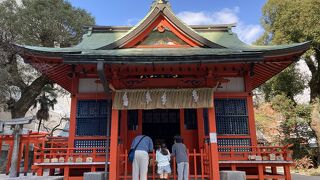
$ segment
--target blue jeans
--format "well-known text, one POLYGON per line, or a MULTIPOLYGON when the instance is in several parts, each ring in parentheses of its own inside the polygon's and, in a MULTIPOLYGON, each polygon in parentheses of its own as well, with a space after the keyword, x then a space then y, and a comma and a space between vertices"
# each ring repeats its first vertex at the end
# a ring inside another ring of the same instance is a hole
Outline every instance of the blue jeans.
POLYGON ((182 162, 177 164, 178 180, 188 180, 189 170, 189 163, 187 162, 182 162))

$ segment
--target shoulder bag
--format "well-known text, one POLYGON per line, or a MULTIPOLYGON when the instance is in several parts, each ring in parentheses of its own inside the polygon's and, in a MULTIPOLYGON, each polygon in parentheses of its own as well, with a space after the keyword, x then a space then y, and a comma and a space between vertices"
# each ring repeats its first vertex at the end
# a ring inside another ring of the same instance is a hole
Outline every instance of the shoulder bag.
POLYGON ((142 140, 145 136, 143 136, 139 141, 136 146, 132 149, 131 148, 128 154, 128 158, 129 162, 133 162, 134 158, 135 151, 138 146, 142 140))

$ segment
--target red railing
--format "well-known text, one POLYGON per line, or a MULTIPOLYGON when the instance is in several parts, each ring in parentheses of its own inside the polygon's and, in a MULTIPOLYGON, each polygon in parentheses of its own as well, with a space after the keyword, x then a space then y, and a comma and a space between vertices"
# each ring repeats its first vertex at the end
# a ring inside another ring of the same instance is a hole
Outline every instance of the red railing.
MULTIPOLYGON (((28 165, 30 161, 29 156, 30 149, 30 145, 38 145, 38 146, 42 145, 42 143, 46 141, 46 137, 49 133, 40 133, 30 131, 26 134, 21 135, 20 143, 20 147, 18 157, 18 162, 19 168, 17 168, 19 174, 21 169, 20 166, 23 159, 23 170, 24 174, 27 174, 29 169, 28 165)), ((11 156, 12 158, 14 140, 12 135, 0 135, 0 155, 2 151, 1 149, 3 144, 7 144, 9 146, 7 160, 6 167, 6 171, 5 169, 6 174, 9 174, 9 170, 11 166, 11 156)))
POLYGON ((68 137, 47 137, 46 145, 47 149, 48 147, 53 148, 64 148, 62 147, 67 148, 68 146, 68 137))
POLYGON ((220 146, 218 147, 219 155, 219 160, 222 161, 238 161, 257 160, 269 160, 288 160, 286 161, 292 160, 291 155, 291 151, 287 149, 291 146, 290 145, 288 146, 275 146, 271 147, 263 146, 220 146))
POLYGON ((46 162, 45 159, 47 159, 51 162, 53 162, 53 159, 57 158, 58 162, 76 162, 77 160, 76 159, 81 157, 81 161, 78 162, 105 162, 105 148, 46 148, 34 147, 35 151, 34 152, 34 162, 37 163, 41 163, 46 162), (87 158, 92 158, 92 160, 87 160, 87 158))
MULTIPOLYGON (((45 162, 45 160, 52 162, 53 159, 57 158, 59 163, 60 162, 76 162, 76 158, 81 158, 82 163, 83 162, 88 162, 88 158, 93 158, 89 161, 96 162, 104 162, 106 161, 105 156, 106 148, 104 147, 97 147, 75 148, 69 148, 68 145, 68 138, 62 137, 48 137, 46 143, 45 141, 44 146, 35 146, 34 149, 34 162, 37 163, 41 163, 45 162)), ((94 140, 96 139, 91 139, 94 140)))
MULTIPOLYGON (((191 151, 188 150, 189 162, 189 177, 195 179, 200 179, 202 180, 209 179, 210 175, 209 166, 210 165, 209 160, 210 159, 208 155, 208 146, 205 147, 207 148, 201 149, 198 152, 195 148, 191 151)), ((119 166, 118 171, 118 175, 119 179, 132 179, 132 175, 131 173, 132 167, 130 163, 128 161, 128 151, 127 149, 123 150, 122 146, 119 146, 118 151, 119 152, 118 158, 119 166)), ((148 179, 152 179, 153 180, 157 179, 159 175, 156 172, 156 163, 154 163, 155 157, 155 152, 153 152, 149 154, 149 158, 151 163, 149 165, 148 175, 148 179)), ((170 176, 169 177, 174 179, 175 180, 177 179, 177 173, 176 161, 174 157, 171 162, 171 166, 172 172, 170 176)))
MULTIPOLYGON (((290 177, 290 172, 289 170, 291 158, 291 151, 287 149, 291 146, 282 147, 278 146, 269 147, 263 146, 218 146, 218 153, 220 164, 220 168, 223 167, 231 166, 231 170, 235 170, 238 166, 241 167, 243 163, 248 163, 244 161, 255 161, 255 163, 250 165, 261 169, 267 162, 269 166, 276 168, 281 163, 285 167, 286 171, 285 175, 281 177, 290 177), (279 161, 275 163, 272 161, 279 161)), ((92 162, 106 162, 105 155, 105 147, 75 148, 68 148, 66 141, 66 138, 48 138, 45 144, 43 143, 39 144, 39 146, 35 146, 35 150, 34 163, 40 163, 49 162, 53 164, 52 162, 58 162, 63 163, 70 162, 79 162, 75 159, 80 158, 81 162, 88 162, 86 158, 90 157, 92 162)), ((189 176, 193 179, 210 179, 211 161, 210 147, 209 144, 204 144, 203 148, 199 150, 195 149, 188 151, 189 161, 189 176)), ((118 145, 117 154, 117 179, 132 179, 132 168, 131 163, 128 162, 128 150, 123 147, 123 145, 118 145)), ((148 172, 148 178, 153 180, 158 178, 156 163, 151 163, 148 172)), ((175 180, 177 179, 177 169, 174 157, 171 162, 172 173, 169 177, 175 180)), ((256 175, 250 175, 250 177, 267 177, 271 176, 263 173, 263 170, 259 170, 256 175)), ((149 154, 151 160, 155 160, 155 152, 149 154)), ((274 172, 272 177, 276 177, 280 176, 274 172)))

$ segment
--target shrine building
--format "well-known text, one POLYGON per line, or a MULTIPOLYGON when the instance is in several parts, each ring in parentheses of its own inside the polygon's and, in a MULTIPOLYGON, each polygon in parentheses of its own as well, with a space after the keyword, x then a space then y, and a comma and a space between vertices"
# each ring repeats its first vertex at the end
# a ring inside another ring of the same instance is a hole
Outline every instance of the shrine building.
MULTIPOLYGON (((147 15, 134 27, 118 26, 98 26, 88 27, 82 41, 77 46, 66 48, 57 48, 26 46, 20 46, 24 60, 66 90, 71 93, 71 107, 69 137, 62 140, 58 138, 49 138, 40 145, 35 145, 34 171, 41 177, 44 169, 49 169, 52 175, 58 168, 66 179, 82 179, 83 173, 91 171, 107 171, 110 180, 131 179, 131 165, 128 161, 127 154, 134 137, 141 134, 150 136, 155 145, 164 142, 171 148, 174 135, 181 135, 188 149, 191 179, 218 180, 220 170, 236 170, 245 171, 248 179, 283 179, 290 180, 290 165, 292 161, 288 147, 270 146, 259 146, 257 140, 252 91, 299 59, 304 52, 309 49, 310 42, 286 45, 268 46, 249 45, 242 42, 232 30, 235 24, 207 25, 186 25, 173 13, 169 3, 165 0, 159 0, 153 3, 147 15), (277 172, 277 167, 283 167, 284 173, 277 172)), ((156 164, 151 164, 148 175, 149 179, 157 179, 156 164)), ((173 172, 169 178, 177 179, 175 160, 173 159, 171 165, 173 172)), ((155 153, 150 153, 150 158, 154 158, 155 153)))

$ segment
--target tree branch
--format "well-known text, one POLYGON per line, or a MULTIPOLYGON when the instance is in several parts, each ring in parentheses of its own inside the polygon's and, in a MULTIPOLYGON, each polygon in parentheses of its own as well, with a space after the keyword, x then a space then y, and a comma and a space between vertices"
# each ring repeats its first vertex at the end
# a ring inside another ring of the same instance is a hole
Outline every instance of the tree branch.
POLYGON ((11 110, 12 117, 15 118, 19 117, 23 117, 25 114, 34 103, 34 101, 38 96, 41 92, 44 85, 48 84, 49 82, 48 78, 46 76, 42 75, 35 80, 27 87, 25 89, 21 94, 21 98, 14 104, 14 109, 11 110))
POLYGON ((315 60, 317 61, 318 69, 317 69, 319 74, 317 75, 320 75, 320 70, 319 66, 320 62, 320 49, 319 48, 315 48, 315 60))
POLYGON ((16 86, 20 88, 21 91, 24 91, 27 87, 27 85, 23 80, 20 75, 18 68, 18 66, 16 54, 10 53, 8 56, 9 61, 10 63, 9 67, 9 71, 11 79, 10 79, 9 83, 16 86))
POLYGON ((60 120, 58 124, 54 127, 52 129, 50 135, 51 137, 53 135, 54 131, 56 131, 59 126, 61 125, 62 121, 64 118, 60 118, 60 120))
POLYGON ((317 68, 315 64, 310 56, 308 56, 304 58, 305 61, 308 67, 312 74, 315 74, 317 70, 317 68))

